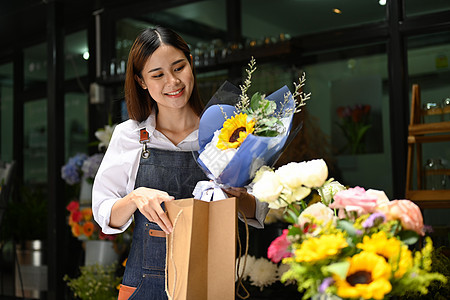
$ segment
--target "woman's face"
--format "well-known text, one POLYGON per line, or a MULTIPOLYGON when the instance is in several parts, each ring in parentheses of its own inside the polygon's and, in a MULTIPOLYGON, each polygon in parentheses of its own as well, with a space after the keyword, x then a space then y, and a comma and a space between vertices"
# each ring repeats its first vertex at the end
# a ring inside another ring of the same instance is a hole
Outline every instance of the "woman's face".
POLYGON ((142 71, 142 79, 137 77, 136 79, 143 89, 147 89, 151 96, 156 101, 159 110, 166 108, 173 109, 180 109, 186 107, 191 95, 194 84, 194 78, 191 66, 189 62, 182 51, 172 46, 162 44, 147 60, 142 71))

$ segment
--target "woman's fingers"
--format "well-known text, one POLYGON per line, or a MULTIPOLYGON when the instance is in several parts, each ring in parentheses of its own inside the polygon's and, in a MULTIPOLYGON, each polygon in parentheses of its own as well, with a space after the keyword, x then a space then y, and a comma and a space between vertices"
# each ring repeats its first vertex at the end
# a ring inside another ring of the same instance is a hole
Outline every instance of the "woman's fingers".
POLYGON ((137 207, 142 214, 151 222, 158 224, 165 233, 169 234, 172 230, 172 225, 167 215, 161 207, 161 203, 174 200, 174 196, 169 196, 166 192, 147 188, 140 188, 135 190, 136 194, 135 200, 137 207))
POLYGON ((154 222, 160 226, 163 231, 167 234, 171 233, 173 228, 172 229, 172 224, 169 218, 168 217, 166 212, 164 212, 161 206, 161 203, 164 202, 172 201, 174 197, 161 197, 163 198, 159 198, 157 202, 152 202, 152 205, 155 205, 150 210, 150 214, 152 219, 150 221, 154 222))

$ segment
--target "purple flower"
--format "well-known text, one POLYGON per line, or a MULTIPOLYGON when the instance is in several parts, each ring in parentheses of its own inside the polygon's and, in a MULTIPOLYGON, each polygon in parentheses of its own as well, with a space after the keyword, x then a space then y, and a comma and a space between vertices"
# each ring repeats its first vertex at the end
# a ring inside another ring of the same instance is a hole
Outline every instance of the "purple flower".
POLYGON ((386 218, 384 214, 379 212, 374 212, 376 213, 371 214, 362 225, 364 229, 365 228, 370 228, 383 223, 384 221, 385 223, 386 218))
POLYGON ((95 178, 95 176, 97 172, 101 162, 104 156, 104 154, 100 153, 98 153, 91 156, 85 160, 82 166, 81 170, 83 173, 85 178, 95 178))
POLYGON ((331 285, 335 282, 334 281, 332 277, 328 277, 324 279, 320 285, 319 290, 320 293, 325 293, 326 289, 331 285))

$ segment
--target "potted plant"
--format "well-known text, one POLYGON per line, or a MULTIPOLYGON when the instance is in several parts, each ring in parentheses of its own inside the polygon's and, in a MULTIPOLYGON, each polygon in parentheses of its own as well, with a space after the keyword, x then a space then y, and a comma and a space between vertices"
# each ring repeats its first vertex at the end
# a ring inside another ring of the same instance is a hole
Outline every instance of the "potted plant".
POLYGON ((114 264, 108 265, 102 265, 98 264, 83 266, 80 267, 80 275, 76 278, 71 278, 67 275, 64 276, 64 280, 66 281, 68 286, 76 297, 82 300, 112 300, 117 299, 118 293, 118 285, 120 284, 122 277, 116 276, 117 264, 114 264))
POLYGON ((18 264, 15 267, 16 296, 29 297, 40 297, 40 292, 47 290, 47 270, 45 248, 45 242, 47 234, 47 200, 43 188, 36 186, 23 186, 20 190, 19 197, 14 201, 8 202, 1 230, 3 239, 11 241, 15 248, 15 253, 18 264))

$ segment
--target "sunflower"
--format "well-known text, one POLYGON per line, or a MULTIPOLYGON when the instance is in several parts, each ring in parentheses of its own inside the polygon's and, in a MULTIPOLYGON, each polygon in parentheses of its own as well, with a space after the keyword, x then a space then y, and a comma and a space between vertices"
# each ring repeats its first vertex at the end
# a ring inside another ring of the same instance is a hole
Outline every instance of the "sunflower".
POLYGON ((231 148, 235 148, 239 147, 249 134, 251 134, 254 130, 255 121, 252 118, 248 123, 247 118, 247 114, 241 113, 239 115, 233 116, 225 121, 218 137, 217 148, 224 150, 231 148))
POLYGON ((341 249, 347 247, 348 245, 342 233, 323 235, 317 238, 311 238, 306 240, 300 245, 299 249, 295 249, 295 260, 298 262, 312 262, 324 259, 328 257, 333 256, 339 253, 341 249))
POLYGON ((363 243, 358 243, 357 247, 365 251, 372 252, 384 257, 386 261, 390 263, 393 271, 396 278, 401 278, 406 272, 412 268, 413 264, 413 260, 411 252, 406 245, 403 245, 399 240, 394 237, 390 238, 387 237, 385 231, 381 231, 370 236, 364 236, 363 243))
POLYGON ((346 298, 383 299, 385 295, 391 291, 392 287, 389 278, 391 270, 390 265, 386 262, 384 258, 372 252, 363 251, 360 253, 355 255, 349 259, 350 265, 346 278, 342 278, 337 275, 333 276, 337 287, 337 294, 339 297, 346 298))
POLYGON ((90 221, 86 222, 83 226, 83 233, 88 237, 89 237, 93 234, 94 230, 94 224, 91 222, 90 221))

